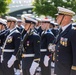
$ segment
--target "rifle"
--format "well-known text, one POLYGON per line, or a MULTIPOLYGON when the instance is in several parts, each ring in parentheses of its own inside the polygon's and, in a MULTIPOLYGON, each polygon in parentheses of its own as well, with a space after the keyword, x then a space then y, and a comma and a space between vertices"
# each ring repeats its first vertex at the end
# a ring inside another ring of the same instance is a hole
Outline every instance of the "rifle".
MULTIPOLYGON (((22 38, 20 44, 19 49, 16 55, 17 59, 21 60, 22 58, 22 53, 25 51, 24 44, 28 37, 30 33, 30 31, 28 32, 29 29, 31 25, 31 23, 29 27, 27 30, 26 34, 24 35, 23 40, 22 38)), ((23 30, 21 34, 22 34, 24 30, 23 30)))

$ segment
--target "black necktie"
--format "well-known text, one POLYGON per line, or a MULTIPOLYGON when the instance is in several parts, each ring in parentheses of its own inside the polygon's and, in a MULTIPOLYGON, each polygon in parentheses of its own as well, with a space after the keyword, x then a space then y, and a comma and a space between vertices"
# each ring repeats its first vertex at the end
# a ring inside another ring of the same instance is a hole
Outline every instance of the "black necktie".
POLYGON ((62 28, 60 28, 59 33, 60 34, 62 32, 62 28))
POLYGON ((58 35, 57 35, 55 40, 56 42, 58 38, 62 31, 62 27, 61 29, 60 27, 58 35))

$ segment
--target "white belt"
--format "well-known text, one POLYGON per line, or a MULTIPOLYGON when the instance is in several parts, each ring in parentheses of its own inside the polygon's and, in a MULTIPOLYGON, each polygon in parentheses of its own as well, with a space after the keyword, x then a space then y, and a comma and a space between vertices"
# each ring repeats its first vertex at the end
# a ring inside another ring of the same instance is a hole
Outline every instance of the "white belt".
POLYGON ((41 52, 46 52, 48 50, 46 49, 40 49, 41 52))
POLYGON ((4 52, 14 52, 14 49, 3 49, 5 50, 1 50, 4 52))
POLYGON ((22 57, 34 57, 36 55, 34 54, 22 54, 22 57))

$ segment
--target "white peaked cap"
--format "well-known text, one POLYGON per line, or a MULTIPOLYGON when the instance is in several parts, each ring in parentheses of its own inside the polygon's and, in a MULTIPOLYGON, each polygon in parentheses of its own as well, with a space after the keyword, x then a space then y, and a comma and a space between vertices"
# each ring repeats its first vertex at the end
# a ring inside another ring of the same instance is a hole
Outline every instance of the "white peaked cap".
POLYGON ((0 18, 0 23, 4 24, 5 25, 8 23, 5 21, 3 21, 5 20, 0 18))
POLYGON ((6 19, 12 21, 17 21, 17 18, 10 16, 6 16, 6 19))
POLYGON ((57 7, 58 9, 58 13, 61 14, 68 15, 72 16, 75 15, 75 12, 71 10, 61 7, 57 7))
POLYGON ((41 19, 42 22, 50 22, 52 20, 50 19, 41 19))
POLYGON ((25 16, 24 18, 26 22, 26 20, 29 21, 36 23, 37 23, 37 20, 33 18, 25 16))

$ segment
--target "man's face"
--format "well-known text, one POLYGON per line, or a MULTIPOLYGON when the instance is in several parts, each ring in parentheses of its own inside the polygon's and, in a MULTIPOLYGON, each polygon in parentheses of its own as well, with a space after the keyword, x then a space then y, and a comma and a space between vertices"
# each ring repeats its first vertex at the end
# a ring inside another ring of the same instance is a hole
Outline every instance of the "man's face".
POLYGON ((25 26, 25 30, 33 29, 34 28, 34 24, 32 23, 25 23, 24 28, 25 26))
POLYGON ((17 22, 17 25, 20 26, 22 25, 22 22, 17 22))
POLYGON ((25 30, 28 30, 30 26, 30 23, 26 23, 24 24, 25 30))
POLYGON ((50 28, 54 28, 52 24, 50 24, 50 28))
POLYGON ((4 30, 5 29, 4 25, 0 24, 0 31, 4 30))
POLYGON ((60 26, 60 23, 63 17, 63 15, 58 15, 56 19, 56 21, 60 26))
POLYGON ((48 23, 42 22, 41 25, 42 30, 46 30, 47 24, 48 23))
POLYGON ((66 15, 58 15, 56 19, 57 23, 60 25, 64 26, 65 25, 69 24, 71 21, 72 16, 66 15), (61 23, 62 24, 60 24, 60 23, 61 23))
POLYGON ((15 23, 14 21, 10 21, 12 22, 7 22, 7 25, 10 30, 14 28, 16 24, 15 23))
POLYGON ((35 25, 37 26, 41 26, 41 22, 39 22, 35 25))
POLYGON ((32 22, 30 28, 30 29, 34 29, 34 25, 35 26, 32 22))

